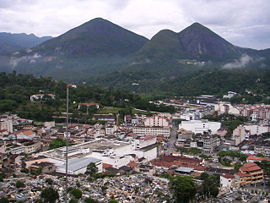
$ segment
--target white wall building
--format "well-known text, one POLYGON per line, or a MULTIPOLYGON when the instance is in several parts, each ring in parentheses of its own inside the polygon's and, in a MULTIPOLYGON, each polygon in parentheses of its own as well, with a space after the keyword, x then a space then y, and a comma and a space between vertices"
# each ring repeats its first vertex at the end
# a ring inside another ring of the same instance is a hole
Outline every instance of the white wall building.
POLYGON ((216 134, 218 130, 221 126, 221 123, 219 122, 211 122, 207 120, 192 120, 190 121, 182 121, 180 125, 179 123, 179 129, 183 129, 189 131, 190 131, 196 134, 199 133, 203 134, 205 132, 211 132, 212 134, 216 134))
POLYGON ((214 106, 215 112, 216 110, 219 114, 223 114, 225 113, 235 115, 240 115, 241 113, 240 109, 237 108, 233 106, 229 103, 223 102, 221 102, 217 104, 214 106))
POLYGON ((144 121, 144 126, 151 127, 168 127, 170 124, 169 119, 167 117, 154 115, 155 116, 149 117, 147 117, 144 121))
POLYGON ((138 134, 143 134, 147 136, 160 136, 169 137, 170 135, 170 127, 143 127, 137 126, 132 128, 133 132, 133 133, 138 134))
POLYGON ((8 119, 1 119, 0 122, 0 130, 5 130, 9 132, 9 133, 13 133, 13 125, 12 120, 8 119))
POLYGON ((270 127, 269 126, 255 125, 244 125, 243 127, 250 132, 250 135, 256 135, 254 134, 260 135, 264 133, 266 133, 270 131, 270 127))
POLYGON ((230 174, 222 174, 220 177, 220 184, 221 188, 225 189, 229 189, 232 185, 234 180, 234 176, 230 174))

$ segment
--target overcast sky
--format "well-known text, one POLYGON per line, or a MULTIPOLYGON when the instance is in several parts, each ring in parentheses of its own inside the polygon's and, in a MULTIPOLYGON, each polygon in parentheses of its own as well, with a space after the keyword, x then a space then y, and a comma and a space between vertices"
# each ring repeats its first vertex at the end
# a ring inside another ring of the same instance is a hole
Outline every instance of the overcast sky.
POLYGON ((0 0, 0 32, 25 33, 33 33, 39 36, 51 35, 52 36, 57 36, 85 22, 97 17, 101 17, 132 31, 145 36, 149 39, 161 29, 169 29, 178 32, 194 22, 198 22, 206 26, 234 44, 240 46, 261 49, 266 48, 270 48, 270 0, 170 0, 0 0))

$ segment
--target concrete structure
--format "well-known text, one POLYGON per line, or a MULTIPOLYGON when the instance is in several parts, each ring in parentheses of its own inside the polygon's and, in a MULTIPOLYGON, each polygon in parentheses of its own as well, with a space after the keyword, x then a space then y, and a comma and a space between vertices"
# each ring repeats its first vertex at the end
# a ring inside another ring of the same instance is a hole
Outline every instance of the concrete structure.
POLYGON ((55 99, 55 95, 53 94, 34 94, 36 95, 31 95, 30 97, 30 101, 33 102, 37 100, 41 100, 46 98, 46 97, 50 99, 55 99))
MULTIPOLYGON (((144 158, 147 160, 151 160, 157 158, 157 145, 153 144, 153 138, 151 142, 140 143, 136 146, 134 142, 125 142, 113 140, 99 139, 101 140, 97 140, 71 146, 68 149, 68 159, 81 158, 90 158, 88 157, 95 158, 101 160, 102 165, 104 163, 109 164, 118 169, 119 168, 126 165, 135 159, 134 155, 138 158, 144 158)), ((40 155, 46 156, 52 160, 61 167, 65 157, 65 147, 60 148, 40 153, 40 155)))
POLYGON ((147 136, 160 136, 169 137, 170 135, 170 128, 168 127, 145 127, 137 126, 132 128, 133 132, 133 133, 138 134, 143 134, 147 136))
POLYGON ((211 122, 207 120, 193 120, 189 121, 182 121, 180 125, 179 123, 179 129, 183 129, 189 131, 190 131, 196 134, 199 133, 203 134, 205 132, 210 132, 212 134, 216 134, 219 129, 220 129, 221 125, 221 123, 219 122, 211 122))
POLYGON ((250 135, 256 135, 254 134, 260 135, 264 133, 270 132, 270 127, 268 126, 259 125, 255 125, 249 124, 251 125, 246 125, 242 126, 248 131, 249 131, 250 135))
MULTIPOLYGON (((91 157, 87 157, 83 158, 75 158, 68 160, 68 174, 78 175, 79 174, 83 174, 86 172, 87 168, 87 166, 91 163, 95 163, 95 164, 98 169, 98 173, 102 172, 102 166, 101 161, 102 160, 91 157)), ((63 173, 65 173, 66 166, 64 163, 63 165, 57 168, 56 172, 63 173)))
POLYGON ((241 125, 239 126, 235 129, 233 130, 233 134, 231 139, 235 141, 235 145, 237 146, 238 145, 246 139, 248 139, 250 134, 249 131, 248 131, 241 125))
POLYGON ((9 133, 13 133, 13 125, 12 120, 8 119, 0 119, 0 131, 3 130, 5 130, 9 132, 9 133))
POLYGON ((149 117, 148 117, 142 122, 144 122, 144 126, 149 127, 169 127, 170 123, 168 118, 167 117, 154 115, 155 116, 149 117))
POLYGON ((232 188, 231 187, 234 181, 235 177, 233 175, 229 174, 224 174, 220 175, 220 184, 221 188, 226 189, 232 188))
POLYGON ((255 183, 262 182, 263 180, 263 170, 256 164, 252 162, 249 162, 245 164, 239 169, 239 172, 235 174, 237 181, 240 185, 242 184, 255 183))
POLYGON ((215 111, 219 113, 219 114, 223 114, 226 113, 224 114, 240 115, 241 113, 240 109, 237 109, 239 108, 233 106, 229 103, 223 102, 221 102, 219 103, 214 106, 215 111))

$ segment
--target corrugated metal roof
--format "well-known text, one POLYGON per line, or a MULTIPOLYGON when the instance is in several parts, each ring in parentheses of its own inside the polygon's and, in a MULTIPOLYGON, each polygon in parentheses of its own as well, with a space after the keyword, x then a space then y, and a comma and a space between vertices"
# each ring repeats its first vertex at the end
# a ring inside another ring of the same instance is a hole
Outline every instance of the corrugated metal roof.
POLYGON ((180 172, 191 173, 193 170, 193 168, 183 167, 177 167, 179 168, 175 169, 175 171, 180 172))
MULTIPOLYGON (((88 164, 92 163, 96 163, 101 161, 102 160, 91 157, 85 157, 83 158, 75 158, 68 160, 68 171, 70 171, 74 172, 85 167, 87 167, 88 164)), ((66 165, 67 164, 65 164, 60 167, 60 168, 65 169, 66 165)))

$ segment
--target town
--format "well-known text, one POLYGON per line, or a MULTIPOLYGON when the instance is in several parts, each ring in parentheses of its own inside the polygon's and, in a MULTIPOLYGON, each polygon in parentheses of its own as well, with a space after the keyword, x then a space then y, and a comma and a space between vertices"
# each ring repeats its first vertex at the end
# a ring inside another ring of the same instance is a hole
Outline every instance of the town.
MULTIPOLYGON (((174 180, 183 178, 183 181, 191 181, 194 187, 194 191, 187 191, 188 197, 183 195, 183 199, 205 202, 267 202, 270 196, 270 105, 233 104, 211 95, 202 95, 192 99, 181 98, 152 101, 155 105, 174 106, 176 113, 160 112, 150 112, 139 111, 134 114, 124 114, 123 119, 119 118, 119 114, 93 114, 94 124, 71 122, 66 123, 52 121, 40 122, 23 118, 11 113, 3 113, 0 117, 0 195, 1 200, 29 202, 38 202, 42 199, 53 198, 51 201, 65 202, 66 195, 70 202, 171 202, 176 198, 174 180)), ((92 107, 99 109, 105 108, 100 104, 93 103, 79 103, 77 109, 83 109, 87 115, 92 107)), ((37 102, 45 96, 54 101, 55 95, 34 94, 29 97, 30 102, 37 102)), ((229 92, 223 98, 233 98, 237 93, 229 92)))

